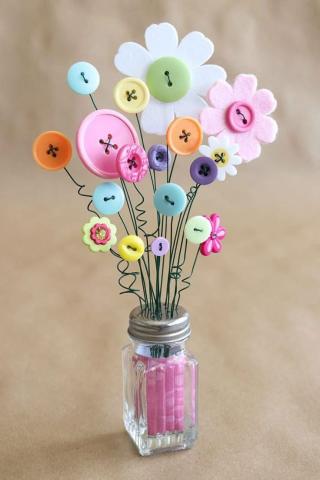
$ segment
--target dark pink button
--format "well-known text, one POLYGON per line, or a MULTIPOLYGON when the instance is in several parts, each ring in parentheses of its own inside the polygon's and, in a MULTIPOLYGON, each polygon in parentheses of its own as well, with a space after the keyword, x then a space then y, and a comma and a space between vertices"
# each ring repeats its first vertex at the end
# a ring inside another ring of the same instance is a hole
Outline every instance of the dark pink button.
POLYGON ((101 109, 89 114, 82 122, 77 134, 77 148, 79 156, 86 168, 94 174, 103 178, 119 178, 119 174, 116 161, 119 150, 123 145, 139 143, 136 131, 133 126, 126 117, 115 111, 105 109, 101 109))
POLYGON ((166 254, 169 250, 170 244, 168 240, 166 238, 162 237, 158 237, 154 239, 151 245, 151 249, 154 255, 157 256, 162 256, 166 254))
POLYGON ((227 111, 227 120, 229 125, 231 129, 237 132, 244 132, 250 130, 254 121, 254 111, 252 107, 246 102, 238 101, 231 104, 227 111))

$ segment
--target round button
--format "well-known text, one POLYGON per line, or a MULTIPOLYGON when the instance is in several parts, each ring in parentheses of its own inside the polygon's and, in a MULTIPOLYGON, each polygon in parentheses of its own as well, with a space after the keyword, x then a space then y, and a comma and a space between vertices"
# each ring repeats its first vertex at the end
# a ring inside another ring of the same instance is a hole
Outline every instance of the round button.
POLYGON ((149 165, 151 169, 159 171, 163 171, 163 170, 167 169, 168 161, 170 166, 171 157, 170 159, 170 153, 165 145, 157 144, 152 146, 151 146, 149 150, 148 151, 148 155, 149 165))
POLYGON ((81 61, 74 64, 69 68, 67 76, 67 81, 70 88, 75 92, 82 95, 87 95, 91 94, 96 91, 99 85, 100 81, 100 77, 99 73, 95 67, 91 63, 81 61))
POLYGON ((162 102, 174 102, 185 96, 191 87, 191 75, 188 66, 181 60, 175 57, 161 57, 150 65, 146 77, 146 82, 149 88, 151 95, 162 102))
POLYGON ((211 223, 209 219, 202 216, 194 216, 189 219, 186 223, 185 228, 185 235, 188 241, 195 244, 199 244, 207 240, 211 233, 211 223))
POLYGON ((82 122, 77 133, 77 148, 79 156, 86 168, 94 174, 103 178, 119 178, 119 174, 116 160, 119 149, 124 145, 138 143, 138 139, 137 134, 132 124, 121 114, 112 110, 103 109, 92 112, 82 122))
POLYGON ((237 132, 245 132, 251 129, 254 121, 254 110, 249 104, 245 102, 235 102, 231 104, 227 111, 227 121, 231 129, 237 132))
POLYGON ((144 110, 149 103, 150 95, 149 90, 147 86, 142 80, 130 77, 128 77, 119 81, 116 85, 113 92, 115 101, 118 107, 123 111, 127 113, 138 113, 144 110))
POLYGON ((122 208, 124 204, 125 199, 124 194, 122 188, 118 184, 111 182, 106 182, 97 186, 94 191, 92 200, 95 208, 103 215, 110 215, 118 213, 122 208))
POLYGON ((172 151, 180 155, 189 155, 197 151, 202 142, 203 134, 201 126, 199 122, 195 118, 191 117, 179 117, 172 121, 168 128, 167 133, 167 142, 172 151))
POLYGON ((212 183, 216 179, 218 171, 217 165, 215 163, 211 158, 207 157, 199 157, 191 163, 190 170, 190 174, 192 179, 198 184, 203 185, 207 185, 212 183))
POLYGON ((35 140, 33 144, 33 156, 37 163, 46 170, 58 170, 64 168, 70 161, 72 157, 72 146, 70 140, 62 133, 55 131, 47 131, 40 134, 35 140))
POLYGON ((135 235, 128 235, 120 240, 118 244, 118 250, 121 257, 125 260, 129 262, 133 262, 139 260, 143 254, 145 247, 143 242, 141 238, 135 235))
POLYGON ((148 158, 146 153, 140 145, 134 144, 132 145, 124 145, 119 151, 117 157, 117 166, 120 176, 125 180, 132 183, 138 182, 143 179, 148 171, 148 158))
POLYGON ((157 237, 152 241, 151 245, 151 249, 154 255, 157 256, 163 256, 169 251, 170 245, 169 241, 166 238, 162 237, 157 237))
POLYGON ((178 185, 174 183, 167 183, 161 185, 156 191, 154 195, 154 204, 159 213, 168 216, 174 216, 179 214, 185 209, 187 201, 186 195, 183 189, 178 185))

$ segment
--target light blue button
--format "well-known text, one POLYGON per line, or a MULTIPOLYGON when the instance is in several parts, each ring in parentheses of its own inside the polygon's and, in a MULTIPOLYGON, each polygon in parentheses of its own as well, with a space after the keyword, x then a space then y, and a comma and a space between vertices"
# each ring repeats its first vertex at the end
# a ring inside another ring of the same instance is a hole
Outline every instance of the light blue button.
POLYGON ((185 209, 187 201, 186 195, 183 189, 178 185, 174 183, 167 183, 160 186, 156 191, 154 195, 154 204, 159 213, 168 216, 174 216, 179 214, 185 209))
POLYGON ((96 187, 93 196, 92 200, 95 207, 101 214, 106 215, 110 215, 118 213, 122 208, 124 204, 125 199, 124 194, 122 188, 118 184, 111 182, 104 182, 96 187))
POLYGON ((70 67, 67 76, 67 81, 70 88, 75 92, 82 95, 87 95, 91 94, 96 91, 99 85, 100 81, 100 76, 98 70, 91 64, 87 62, 77 62, 70 67))

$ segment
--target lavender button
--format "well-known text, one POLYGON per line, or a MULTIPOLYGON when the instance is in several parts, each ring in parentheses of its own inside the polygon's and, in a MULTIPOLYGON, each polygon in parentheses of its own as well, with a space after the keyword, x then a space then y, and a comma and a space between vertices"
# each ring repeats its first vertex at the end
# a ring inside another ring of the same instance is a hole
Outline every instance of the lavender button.
POLYGON ((168 160, 170 165, 170 154, 167 149, 168 148, 164 145, 158 144, 152 146, 151 147, 148 152, 148 156, 149 164, 150 168, 154 170, 161 171, 165 170, 167 168, 168 160))
POLYGON ((156 237, 151 244, 151 249, 154 255, 157 256, 164 256, 169 250, 170 244, 168 240, 166 238, 162 237, 156 237))

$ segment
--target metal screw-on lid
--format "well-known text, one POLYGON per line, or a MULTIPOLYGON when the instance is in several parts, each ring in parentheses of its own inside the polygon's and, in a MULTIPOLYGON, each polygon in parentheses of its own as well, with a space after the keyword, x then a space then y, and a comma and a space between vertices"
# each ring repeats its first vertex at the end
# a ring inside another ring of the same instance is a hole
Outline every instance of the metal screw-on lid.
POLYGON ((131 311, 129 318, 129 323, 128 334, 132 339, 151 343, 169 343, 180 342, 187 339, 191 334, 189 315, 183 307, 179 306, 176 310, 171 318, 169 318, 164 307, 162 307, 162 315, 160 320, 151 318, 142 311, 140 307, 137 307, 131 311))

